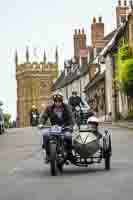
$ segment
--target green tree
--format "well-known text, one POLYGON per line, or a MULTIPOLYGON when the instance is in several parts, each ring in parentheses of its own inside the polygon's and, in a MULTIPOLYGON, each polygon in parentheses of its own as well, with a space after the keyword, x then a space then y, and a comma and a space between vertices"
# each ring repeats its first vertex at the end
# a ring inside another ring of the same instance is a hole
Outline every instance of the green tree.
POLYGON ((4 124, 5 128, 11 128, 12 126, 11 118, 11 114, 7 113, 4 113, 4 124))
POLYGON ((133 88, 133 60, 131 52, 127 44, 124 45, 120 48, 116 57, 117 57, 117 63, 118 69, 116 73, 116 80, 119 84, 120 87, 125 94, 128 95, 128 92, 129 88, 133 88))

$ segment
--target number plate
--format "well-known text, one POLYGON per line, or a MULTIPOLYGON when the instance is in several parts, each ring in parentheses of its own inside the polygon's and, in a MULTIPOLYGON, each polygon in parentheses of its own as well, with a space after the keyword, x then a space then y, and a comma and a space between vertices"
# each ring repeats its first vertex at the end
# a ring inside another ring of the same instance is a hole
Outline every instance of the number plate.
POLYGON ((62 128, 57 126, 58 127, 51 127, 51 133, 58 133, 58 134, 62 132, 62 128))

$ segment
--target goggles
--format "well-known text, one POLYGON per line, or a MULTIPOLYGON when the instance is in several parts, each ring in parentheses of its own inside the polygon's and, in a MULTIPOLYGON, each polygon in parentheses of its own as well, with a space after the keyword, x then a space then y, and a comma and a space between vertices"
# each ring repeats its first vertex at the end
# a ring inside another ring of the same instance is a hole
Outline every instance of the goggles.
POLYGON ((59 95, 55 95, 53 98, 54 102, 62 102, 63 101, 63 97, 59 95))

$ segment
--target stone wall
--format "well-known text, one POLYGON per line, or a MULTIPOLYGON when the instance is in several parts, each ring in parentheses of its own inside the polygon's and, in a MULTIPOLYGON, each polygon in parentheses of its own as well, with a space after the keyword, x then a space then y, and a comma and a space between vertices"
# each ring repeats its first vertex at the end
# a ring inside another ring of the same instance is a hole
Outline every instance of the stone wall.
POLYGON ((41 112, 42 107, 41 106, 42 104, 46 105, 47 104, 52 91, 52 88, 53 80, 57 78, 58 74, 58 65, 54 63, 47 64, 43 63, 24 63, 26 64, 17 65, 16 68, 17 91, 17 127, 23 127, 30 126, 30 120, 29 115, 32 105, 36 106, 39 112, 41 112))

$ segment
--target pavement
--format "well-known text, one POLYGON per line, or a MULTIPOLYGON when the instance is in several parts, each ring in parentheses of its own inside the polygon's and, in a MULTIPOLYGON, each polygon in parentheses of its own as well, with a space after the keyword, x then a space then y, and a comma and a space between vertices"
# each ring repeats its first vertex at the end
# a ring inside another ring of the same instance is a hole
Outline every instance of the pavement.
POLYGON ((107 124, 102 124, 101 131, 108 129, 111 133, 113 152, 111 162, 111 171, 104 171, 104 161, 99 164, 90 165, 89 167, 85 168, 73 166, 74 165, 65 166, 63 175, 59 175, 55 177, 51 177, 50 174, 49 165, 44 164, 40 147, 40 136, 36 128, 16 129, 8 130, 7 134, 0 136, 0 200, 43 200, 41 199, 56 200, 93 200, 129 200, 133 200, 133 134, 132 130, 115 125, 107 124))
MULTIPOLYGON (((121 127, 130 128, 128 129, 133 129, 133 122, 123 121, 120 121, 116 122, 116 124, 120 126, 121 127)), ((114 124, 115 126, 115 122, 114 124)))
POLYGON ((104 125, 105 124, 116 126, 117 126, 125 128, 133 129, 133 121, 119 121, 115 122, 109 121, 105 121, 100 123, 104 125))

